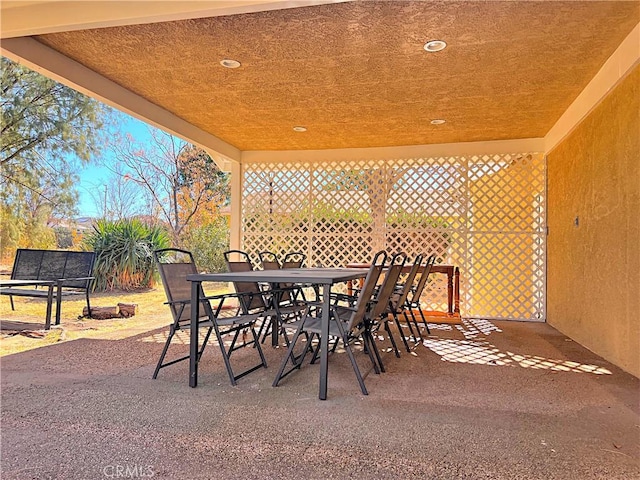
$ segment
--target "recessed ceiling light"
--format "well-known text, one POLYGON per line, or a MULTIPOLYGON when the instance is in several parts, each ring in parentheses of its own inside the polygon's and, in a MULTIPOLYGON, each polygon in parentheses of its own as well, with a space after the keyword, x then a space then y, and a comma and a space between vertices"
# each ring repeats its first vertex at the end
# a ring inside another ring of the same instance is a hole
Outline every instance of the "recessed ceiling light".
POLYGON ((430 123, 433 125, 441 125, 447 122, 443 119, 434 119, 433 121, 432 119, 430 123))
POLYGON ((424 46, 424 50, 428 52, 437 52, 442 50, 446 48, 447 45, 446 42, 439 40, 428 41, 424 46))
POLYGON ((220 61, 220 64, 224 67, 233 69, 241 66, 241 63, 235 60, 231 59, 224 59, 220 61))
POLYGON ((307 130, 307 128, 302 126, 294 126, 293 129, 296 132, 306 132, 307 130))

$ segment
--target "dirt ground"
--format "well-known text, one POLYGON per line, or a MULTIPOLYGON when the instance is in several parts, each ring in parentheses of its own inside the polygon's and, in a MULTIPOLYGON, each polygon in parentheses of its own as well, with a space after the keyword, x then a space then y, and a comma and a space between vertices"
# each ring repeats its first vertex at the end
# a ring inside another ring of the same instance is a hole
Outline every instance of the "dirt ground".
MULTIPOLYGON (((91 294, 90 299, 92 307, 105 306, 114 306, 120 303, 136 304, 137 312, 134 317, 99 320, 82 317, 82 311, 86 303, 83 295, 63 299, 61 325, 52 325, 51 330, 44 330, 46 303, 44 299, 24 297, 14 297, 15 310, 11 309, 9 296, 0 296, 0 357, 57 343, 81 338, 96 339, 114 339, 125 338, 170 324, 172 320, 169 308, 163 303, 167 300, 161 285, 155 288, 131 292, 119 291, 91 294)), ((225 284, 210 284, 207 289, 207 293, 220 293, 228 290, 225 284)))

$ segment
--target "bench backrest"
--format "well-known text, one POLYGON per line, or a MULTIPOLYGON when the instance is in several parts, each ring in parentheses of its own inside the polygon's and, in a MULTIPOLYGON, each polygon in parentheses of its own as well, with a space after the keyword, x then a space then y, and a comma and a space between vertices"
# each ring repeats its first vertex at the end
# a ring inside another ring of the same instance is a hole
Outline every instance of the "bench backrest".
POLYGON ((67 287, 86 289, 90 286, 90 280, 71 280, 75 278, 85 278, 91 276, 95 259, 95 252, 89 252, 26 249, 18 249, 16 255, 10 279, 31 280, 52 280, 69 279, 62 284, 67 287))

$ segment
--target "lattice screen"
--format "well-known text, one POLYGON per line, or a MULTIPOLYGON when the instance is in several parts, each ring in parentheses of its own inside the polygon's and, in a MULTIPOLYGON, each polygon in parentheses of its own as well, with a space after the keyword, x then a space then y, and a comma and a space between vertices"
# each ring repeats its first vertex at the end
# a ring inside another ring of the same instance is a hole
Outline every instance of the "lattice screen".
MULTIPOLYGON (((467 317, 530 320, 545 320, 546 204, 546 172, 544 155, 536 153, 511 154, 387 160, 374 162, 352 161, 325 163, 251 163, 243 165, 243 248, 256 256, 258 251, 269 250, 280 254, 290 251, 303 251, 307 256, 307 265, 342 266, 350 262, 367 262, 374 252, 383 248, 390 252, 402 250, 411 256, 421 253, 437 253, 439 263, 459 265, 461 273, 461 313, 467 317)), ((424 298, 433 310, 446 310, 446 276, 433 274, 424 298)))

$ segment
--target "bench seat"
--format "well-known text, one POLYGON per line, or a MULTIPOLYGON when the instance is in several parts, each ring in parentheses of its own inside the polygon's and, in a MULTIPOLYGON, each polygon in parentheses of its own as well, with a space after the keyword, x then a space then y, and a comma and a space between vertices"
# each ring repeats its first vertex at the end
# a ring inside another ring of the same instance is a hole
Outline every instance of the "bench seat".
MULTIPOLYGON (((31 297, 40 298, 46 298, 48 295, 48 291, 43 289, 25 288, 18 288, 15 287, 11 288, 3 288, 0 290, 0 294, 4 295, 19 296, 31 297)), ((60 292, 60 296, 84 295, 85 291, 74 291, 64 290, 60 292)))
MULTIPOLYGON (((94 252, 83 252, 55 250, 17 249, 11 276, 11 280, 37 281, 52 282, 56 301, 56 312, 55 325, 60 324, 61 304, 62 297, 85 294, 89 315, 91 311, 89 295, 93 279, 92 272, 96 256, 94 252)), ((49 288, 3 287, 0 291, 0 295, 9 295, 12 309, 15 310, 13 296, 44 298, 49 298, 49 288)), ((49 301, 47 312, 49 316, 51 306, 49 301)), ((49 329, 49 317, 45 326, 49 329)))

